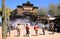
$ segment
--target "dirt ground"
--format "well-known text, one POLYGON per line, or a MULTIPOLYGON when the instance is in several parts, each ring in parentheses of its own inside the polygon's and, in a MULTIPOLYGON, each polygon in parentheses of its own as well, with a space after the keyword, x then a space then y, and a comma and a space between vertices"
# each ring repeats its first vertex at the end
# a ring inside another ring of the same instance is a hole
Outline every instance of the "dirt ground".
MULTIPOLYGON (((9 39, 60 39, 60 33, 56 33, 55 31, 55 34, 51 34, 51 32, 47 31, 45 31, 45 35, 42 35, 42 29, 39 28, 38 31, 38 36, 35 36, 35 33, 33 27, 30 27, 30 33, 29 37, 25 36, 25 32, 26 34, 25 29, 24 27, 21 27, 21 34, 18 38, 17 35, 17 31, 16 30, 12 30, 11 33, 11 35, 6 38, 9 39)), ((0 27, 0 39, 2 39, 2 27, 0 27)))

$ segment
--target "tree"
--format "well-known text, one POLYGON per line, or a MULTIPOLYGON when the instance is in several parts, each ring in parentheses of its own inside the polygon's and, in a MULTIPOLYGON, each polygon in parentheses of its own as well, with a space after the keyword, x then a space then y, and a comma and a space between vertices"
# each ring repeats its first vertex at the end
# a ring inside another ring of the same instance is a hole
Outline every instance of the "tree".
POLYGON ((38 14, 41 15, 46 15, 47 11, 45 8, 41 7, 39 8, 38 9, 38 14))
MULTIPOLYGON (((10 17, 10 12, 13 11, 13 10, 7 7, 5 7, 5 11, 6 15, 9 15, 10 17)), ((2 8, 0 8, 0 16, 2 13, 2 8)))
POLYGON ((2 8, 0 8, 0 11, 2 11, 2 8))
POLYGON ((2 8, 0 8, 0 16, 2 16, 2 8))
POLYGON ((10 16, 10 12, 13 10, 9 8, 6 8, 5 12, 7 16, 10 16))
POLYGON ((49 7, 48 13, 53 16, 54 16, 58 15, 57 6, 53 5, 55 4, 50 4, 49 7))
POLYGON ((60 4, 59 2, 57 6, 58 10, 58 14, 60 15, 60 4))

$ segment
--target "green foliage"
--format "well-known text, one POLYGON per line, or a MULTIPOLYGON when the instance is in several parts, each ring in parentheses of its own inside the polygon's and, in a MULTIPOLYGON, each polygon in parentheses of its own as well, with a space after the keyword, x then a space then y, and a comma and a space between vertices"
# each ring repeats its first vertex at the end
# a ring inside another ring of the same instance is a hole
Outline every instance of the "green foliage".
POLYGON ((57 7, 58 9, 58 15, 60 15, 60 3, 59 2, 57 7))
POLYGON ((46 15, 47 12, 45 8, 41 7, 38 9, 38 14, 41 15, 46 15))
POLYGON ((48 13, 53 16, 57 16, 58 14, 57 6, 53 5, 55 4, 50 4, 49 7, 48 13))

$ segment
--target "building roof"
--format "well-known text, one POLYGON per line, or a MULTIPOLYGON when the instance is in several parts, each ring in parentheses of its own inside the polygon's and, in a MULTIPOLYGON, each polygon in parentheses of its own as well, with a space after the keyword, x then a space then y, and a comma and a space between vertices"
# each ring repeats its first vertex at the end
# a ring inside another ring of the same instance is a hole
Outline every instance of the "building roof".
POLYGON ((22 8, 24 6, 18 5, 17 4, 17 8, 22 8))
POLYGON ((33 6, 33 3, 32 5, 29 1, 25 3, 23 3, 23 6, 33 6))
POLYGON ((38 7, 33 7, 33 9, 38 9, 38 7))

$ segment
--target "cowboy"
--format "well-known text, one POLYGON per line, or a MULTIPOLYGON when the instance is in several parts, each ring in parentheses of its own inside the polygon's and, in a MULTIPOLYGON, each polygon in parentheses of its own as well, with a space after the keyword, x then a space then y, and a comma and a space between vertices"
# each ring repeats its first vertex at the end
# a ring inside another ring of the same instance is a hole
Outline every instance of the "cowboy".
POLYGON ((38 26, 35 24, 34 28, 36 35, 37 37, 38 35, 38 26))
POLYGON ((26 25, 26 36, 29 36, 30 31, 29 33, 29 27, 27 23, 26 25))
POLYGON ((19 23, 17 26, 17 36, 20 36, 20 32, 21 28, 19 23))
POLYGON ((42 24, 42 30, 44 36, 45 34, 45 26, 43 22, 42 24))

